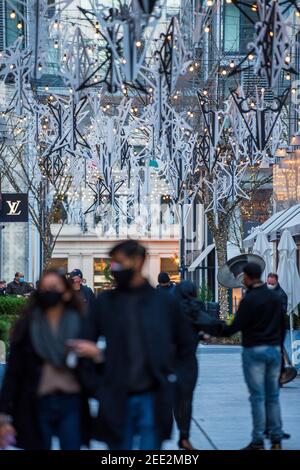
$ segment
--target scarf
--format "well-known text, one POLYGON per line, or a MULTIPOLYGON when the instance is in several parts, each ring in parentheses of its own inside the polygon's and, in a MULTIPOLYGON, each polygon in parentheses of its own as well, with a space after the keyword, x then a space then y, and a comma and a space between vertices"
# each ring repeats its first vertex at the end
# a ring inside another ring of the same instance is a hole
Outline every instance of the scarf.
POLYGON ((59 368, 65 368, 67 352, 66 347, 66 341, 72 339, 78 339, 81 331, 81 321, 80 314, 73 310, 67 310, 63 313, 59 323, 55 332, 51 327, 46 316, 41 310, 37 309, 32 314, 30 325, 30 335, 35 352, 44 360, 59 368))

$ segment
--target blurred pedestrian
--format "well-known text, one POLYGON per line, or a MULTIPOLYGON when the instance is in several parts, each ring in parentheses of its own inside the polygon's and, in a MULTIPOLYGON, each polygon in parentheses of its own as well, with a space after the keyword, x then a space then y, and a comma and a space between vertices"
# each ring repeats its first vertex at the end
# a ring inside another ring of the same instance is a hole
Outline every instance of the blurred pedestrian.
POLYGON ((13 295, 29 296, 34 290, 34 288, 27 282, 25 280, 24 274, 21 272, 16 272, 15 275, 14 280, 7 285, 6 294, 13 295))
POLYGON ((158 285, 156 286, 157 288, 169 293, 174 293, 176 285, 171 280, 168 273, 166 272, 160 272, 158 276, 158 285))
POLYGON ((138 438, 137 447, 142 450, 159 450, 163 440, 170 437, 172 426, 172 393, 176 377, 174 373, 176 364, 177 372, 183 382, 187 379, 191 367, 194 362, 194 351, 191 327, 172 297, 154 289, 142 275, 142 270, 146 255, 146 249, 135 240, 127 240, 118 244, 110 251, 111 261, 111 270, 116 282, 116 289, 103 292, 96 300, 91 313, 90 338, 95 343, 84 341, 74 341, 74 348, 79 354, 92 356, 100 354, 95 344, 99 337, 104 337, 106 344, 104 355, 105 361, 101 383, 99 389, 100 411, 98 425, 98 439, 107 442, 111 449, 129 450, 134 448, 134 437, 138 438))
POLYGON ((90 288, 86 285, 83 284, 83 275, 81 270, 79 269, 74 269, 70 274, 69 272, 69 276, 72 282, 73 288, 74 291, 79 293, 80 297, 88 310, 90 304, 93 300, 94 298, 94 294, 91 288, 90 288))
POLYGON ((85 385, 84 381, 86 360, 79 359, 68 347, 68 341, 81 337, 83 324, 82 307, 69 282, 65 277, 55 270, 48 270, 42 276, 37 290, 33 295, 16 325, 11 339, 9 355, 3 386, 0 395, 0 416, 15 428, 17 444, 20 448, 31 450, 42 449, 51 449, 52 436, 57 436, 62 450, 78 450, 85 437, 82 428, 83 417, 88 423, 88 404, 84 395, 85 385))
POLYGON ((281 301, 278 295, 268 288, 266 284, 261 281, 261 267, 255 263, 247 263, 244 268, 244 284, 249 292, 241 301, 237 313, 231 325, 224 326, 223 333, 227 337, 241 330, 243 350, 242 356, 244 375, 249 390, 253 424, 252 441, 244 450, 264 450, 264 435, 267 423, 272 445, 272 450, 281 450, 281 441, 283 437, 279 397, 279 379, 281 368, 281 349, 283 344, 285 331, 284 316, 281 301))
POLYGON ((194 283, 188 280, 183 280, 176 287, 174 295, 175 299, 179 302, 180 307, 183 313, 191 325, 193 338, 192 341, 194 355, 189 368, 189 379, 183 383, 180 379, 177 381, 176 388, 174 409, 174 413, 177 425, 179 429, 180 435, 178 443, 179 448, 187 450, 194 450, 189 438, 192 413, 193 392, 197 381, 198 371, 198 365, 196 356, 196 352, 199 341, 203 332, 213 335, 219 335, 222 327, 222 322, 212 317, 206 312, 205 305, 201 300, 197 298, 197 288, 194 283))
POLYGON ((2 280, 4 281, 0 281, 0 296, 2 295, 6 295, 7 286, 6 281, 2 280))

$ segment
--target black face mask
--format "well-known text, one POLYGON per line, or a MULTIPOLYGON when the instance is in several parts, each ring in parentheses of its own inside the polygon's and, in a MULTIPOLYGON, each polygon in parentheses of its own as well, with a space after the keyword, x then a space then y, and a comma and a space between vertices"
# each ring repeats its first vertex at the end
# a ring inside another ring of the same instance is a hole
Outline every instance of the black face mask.
POLYGON ((118 271, 111 271, 112 274, 116 281, 118 287, 122 289, 130 287, 129 286, 130 282, 132 279, 134 275, 134 270, 131 268, 127 269, 126 269, 118 271))
POLYGON ((55 291, 37 291, 36 296, 38 305, 43 309, 54 307, 60 303, 61 301, 62 303, 62 298, 63 294, 59 292, 55 291))

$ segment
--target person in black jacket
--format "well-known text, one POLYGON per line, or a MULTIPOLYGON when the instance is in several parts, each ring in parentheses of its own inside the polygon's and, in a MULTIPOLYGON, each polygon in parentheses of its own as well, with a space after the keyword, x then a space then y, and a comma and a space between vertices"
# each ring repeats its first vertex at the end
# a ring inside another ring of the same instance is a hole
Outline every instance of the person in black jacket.
POLYGON ((106 346, 99 390, 100 411, 98 425, 98 439, 107 442, 111 449, 129 450, 133 448, 133 436, 139 436, 138 448, 142 450, 151 450, 160 449, 162 441, 170 437, 172 426, 172 393, 177 371, 178 379, 183 383, 187 383, 194 363, 194 347, 191 327, 172 297, 153 288, 141 274, 146 254, 145 248, 133 240, 127 240, 118 244, 110 251, 111 261, 111 271, 116 281, 116 289, 103 292, 96 300, 91 313, 89 341, 74 341, 74 348, 79 354, 91 357, 100 356, 96 343, 100 336, 105 338, 106 346))
MULTIPOLYGON (((11 426, 15 429, 17 446, 26 450, 50 450, 52 436, 58 436, 62 450, 79 450, 81 443, 85 441, 83 429, 88 432, 88 403, 85 397, 84 369, 88 361, 76 358, 73 352, 69 352, 68 341, 82 336, 83 326, 83 318, 81 312, 81 305, 73 292, 72 287, 65 277, 55 270, 49 270, 42 275, 37 292, 31 297, 28 305, 14 328, 3 386, 0 393, 0 418, 12 435, 11 426)), ((2 441, 5 441, 2 431, 2 441)))
POLYGON ((193 394, 197 379, 198 373, 198 367, 196 355, 197 346, 201 337, 200 334, 204 332, 212 335, 216 335, 220 334, 221 328, 224 323, 212 317, 206 312, 205 305, 200 299, 197 299, 197 288, 193 282, 185 280, 180 282, 176 287, 174 295, 179 304, 182 311, 188 320, 192 327, 193 340, 192 341, 194 354, 193 361, 190 366, 189 381, 183 384, 179 379, 176 388, 174 410, 175 419, 180 432, 180 437, 178 442, 178 446, 183 449, 190 450, 195 450, 189 440, 189 436, 192 414, 192 408, 193 394))
POLYGON ((267 422, 273 449, 281 449, 281 440, 283 436, 279 398, 279 379, 281 368, 281 352, 285 331, 285 320, 280 298, 261 281, 261 267, 255 263, 248 263, 244 268, 244 283, 249 292, 241 301, 237 313, 231 325, 224 326, 223 335, 229 336, 239 331, 242 332, 243 355, 242 353, 244 375, 249 390, 253 424, 252 440, 245 450, 257 450, 264 449, 264 435, 267 422))
POLYGON ((73 285, 73 291, 78 292, 87 311, 89 308, 91 303, 94 299, 94 293, 91 288, 86 285, 83 285, 83 275, 81 270, 79 269, 74 269, 69 275, 73 285))
POLYGON ((24 274, 20 272, 16 272, 15 275, 14 280, 7 285, 6 292, 7 295, 14 295, 29 296, 34 290, 34 288, 27 282, 25 282, 24 274))
POLYGON ((278 279, 278 275, 275 273, 269 273, 267 279, 267 284, 268 288, 272 290, 280 297, 281 301, 282 308, 284 313, 287 314, 288 302, 288 298, 286 293, 282 288, 279 283, 278 279))

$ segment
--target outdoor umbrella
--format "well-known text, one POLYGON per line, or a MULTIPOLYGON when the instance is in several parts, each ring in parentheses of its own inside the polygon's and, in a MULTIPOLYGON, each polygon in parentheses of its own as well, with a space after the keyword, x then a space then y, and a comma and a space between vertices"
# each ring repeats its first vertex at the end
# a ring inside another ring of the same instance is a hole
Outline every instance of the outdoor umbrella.
POLYGON ((262 280, 266 281, 268 274, 273 271, 272 265, 273 267, 271 248, 266 236, 264 232, 260 231, 259 231, 257 235, 255 243, 253 247, 253 254, 254 254, 258 255, 264 259, 265 263, 265 269, 262 275, 262 280))
POLYGON ((288 229, 283 231, 278 247, 279 258, 278 271, 277 270, 279 281, 281 286, 288 296, 288 307, 287 312, 290 318, 291 349, 293 344, 293 313, 298 315, 298 311, 297 307, 300 302, 300 278, 296 261, 296 245, 288 229))

